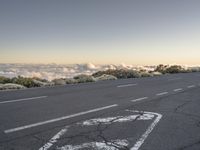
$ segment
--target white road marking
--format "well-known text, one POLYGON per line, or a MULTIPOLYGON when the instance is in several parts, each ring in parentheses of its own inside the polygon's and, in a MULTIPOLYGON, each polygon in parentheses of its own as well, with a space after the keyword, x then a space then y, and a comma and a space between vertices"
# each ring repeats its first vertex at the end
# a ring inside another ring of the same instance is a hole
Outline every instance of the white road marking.
POLYGON ((148 99, 148 97, 142 97, 140 98, 138 98, 130 101, 135 102, 143 100, 148 99))
POLYGON ((148 136, 153 130, 158 123, 162 117, 162 115, 157 113, 149 112, 145 112, 143 113, 148 113, 154 115, 156 115, 157 116, 153 123, 149 126, 145 132, 141 137, 136 143, 130 150, 138 150, 142 145, 147 138, 148 136))
MULTIPOLYGON (((119 140, 120 139, 116 140, 112 140, 112 143, 109 143, 109 140, 107 144, 104 143, 106 142, 96 142, 86 143, 79 145, 67 145, 63 146, 60 148, 58 149, 67 150, 75 150, 84 148, 87 149, 88 147, 96 149, 114 150, 117 150, 113 144, 114 143, 118 145, 116 146, 122 146, 122 149, 124 146, 128 146, 128 143, 129 145, 128 139, 119 140)), ((142 135, 137 141, 131 149, 132 150, 138 150, 142 145, 149 135, 153 130, 158 123, 162 117, 162 115, 157 113, 151 112, 141 111, 129 110, 125 110, 128 111, 136 113, 141 113, 144 115, 150 115, 152 120, 155 116, 157 116, 153 122, 142 135)), ((42 147, 38 150, 47 150, 63 136, 67 132, 70 127, 71 126, 67 126, 59 132, 52 138, 50 139, 48 143, 47 143, 42 147)), ((83 124, 85 122, 90 121, 88 120, 87 120, 82 123, 77 123, 79 125, 83 124)), ((101 118, 101 122, 102 120, 107 118, 101 118)), ((91 118, 90 122, 92 120, 91 118)), ((125 120, 128 121, 130 120, 125 120)), ((88 125, 87 123, 86 125, 88 125)))
POLYGON ((106 109, 113 108, 111 107, 116 107, 119 105, 115 104, 113 105, 111 105, 103 107, 90 110, 74 114, 70 115, 57 118, 49 120, 36 123, 23 126, 14 128, 12 129, 8 129, 3 132, 8 134, 9 133, 10 133, 26 129, 35 127, 51 123, 56 122, 67 119, 83 115, 88 114, 94 112, 100 111, 106 109))
POLYGON ((150 120, 154 118, 154 115, 150 114, 141 114, 143 115, 137 114, 137 115, 121 116, 112 117, 102 118, 98 118, 87 120, 80 124, 84 126, 99 125, 99 123, 104 124, 110 124, 118 122, 122 123, 123 122, 129 122, 133 121, 137 119, 138 120, 150 120))
POLYGON ((138 84, 127 84, 125 85, 119 85, 116 87, 120 88, 133 86, 136 86, 138 84))
POLYGON ((0 104, 12 103, 16 102, 27 101, 31 100, 38 99, 46 98, 48 96, 38 96, 40 97, 36 97, 26 98, 13 100, 4 101, 0 102, 0 104))
POLYGON ((68 129, 68 126, 65 127, 65 128, 60 131, 54 136, 51 138, 51 140, 38 150, 46 150, 50 148, 52 145, 53 147, 53 144, 57 142, 58 139, 60 139, 60 137, 66 133, 68 129))
POLYGON ((175 89, 172 91, 176 92, 181 91, 184 89, 180 88, 175 89))
POLYGON ((160 96, 168 94, 168 92, 161 92, 163 93, 158 93, 155 95, 160 96))
POLYGON ((172 78, 170 79, 167 80, 169 81, 181 80, 183 78, 172 78))
POLYGON ((95 142, 85 143, 81 145, 74 145, 76 146, 70 145, 62 146, 62 147, 58 149, 62 150, 76 150, 87 149, 102 150, 115 150, 124 149, 124 147, 127 147, 129 143, 128 142, 125 138, 124 140, 113 140, 110 142, 95 142))
POLYGON ((187 88, 194 88, 196 86, 194 85, 191 85, 187 86, 187 88))

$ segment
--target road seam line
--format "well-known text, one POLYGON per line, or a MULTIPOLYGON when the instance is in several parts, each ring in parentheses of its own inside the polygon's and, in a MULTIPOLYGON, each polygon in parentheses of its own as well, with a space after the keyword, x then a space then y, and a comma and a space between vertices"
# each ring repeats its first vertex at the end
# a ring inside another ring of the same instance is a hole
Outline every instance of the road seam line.
POLYGON ((107 106, 94 109, 78 113, 70 115, 57 118, 53 119, 40 122, 32 124, 27 125, 14 128, 5 130, 4 133, 6 133, 6 134, 22 130, 35 127, 47 124, 56 122, 64 120, 75 117, 87 114, 94 112, 100 111, 106 109, 113 108, 111 107, 116 107, 119 105, 115 104, 113 105, 111 105, 107 106))
POLYGON ((160 92, 162 93, 158 93, 155 95, 160 96, 168 94, 168 92, 160 92))
POLYGON ((120 88, 133 86, 136 86, 138 84, 127 84, 125 85, 119 85, 116 87, 120 88))
POLYGON ((136 98, 138 99, 131 100, 131 102, 135 102, 143 100, 148 99, 148 97, 142 97, 140 98, 136 98))
POLYGON ((12 103, 16 102, 27 101, 36 99, 40 99, 48 97, 49 96, 40 96, 38 97, 26 98, 13 100, 9 100, 0 102, 0 104, 12 103))

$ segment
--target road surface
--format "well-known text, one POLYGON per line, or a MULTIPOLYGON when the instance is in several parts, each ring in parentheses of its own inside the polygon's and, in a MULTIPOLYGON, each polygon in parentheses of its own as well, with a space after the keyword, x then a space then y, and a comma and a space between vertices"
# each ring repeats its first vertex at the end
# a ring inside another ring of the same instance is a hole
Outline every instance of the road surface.
POLYGON ((98 149, 115 150, 119 149, 144 150, 200 150, 200 73, 186 73, 184 74, 165 75, 158 77, 128 79, 90 83, 43 88, 38 88, 13 91, 0 91, 0 150, 59 150, 98 149))

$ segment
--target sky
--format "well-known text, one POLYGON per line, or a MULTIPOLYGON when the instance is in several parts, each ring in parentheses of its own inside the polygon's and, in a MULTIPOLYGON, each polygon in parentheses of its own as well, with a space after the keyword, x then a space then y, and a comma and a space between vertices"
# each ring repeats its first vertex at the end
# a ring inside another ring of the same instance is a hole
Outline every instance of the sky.
POLYGON ((136 65, 167 64, 184 64, 193 65, 200 64, 200 0, 0 0, 0 63, 44 63, 73 64, 86 63, 90 62, 96 64, 119 64, 123 63, 136 65))

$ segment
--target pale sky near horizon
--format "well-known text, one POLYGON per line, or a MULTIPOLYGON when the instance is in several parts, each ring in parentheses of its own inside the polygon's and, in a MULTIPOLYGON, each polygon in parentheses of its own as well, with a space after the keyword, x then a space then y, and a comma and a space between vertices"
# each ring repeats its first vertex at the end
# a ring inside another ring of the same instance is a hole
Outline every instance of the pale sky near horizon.
POLYGON ((200 0, 106 0, 0 0, 0 63, 60 63, 64 64, 83 63, 91 62, 95 64, 118 64, 122 63, 131 64, 161 64, 159 63, 170 64, 174 63, 181 64, 187 64, 191 65, 200 64, 200 0))

